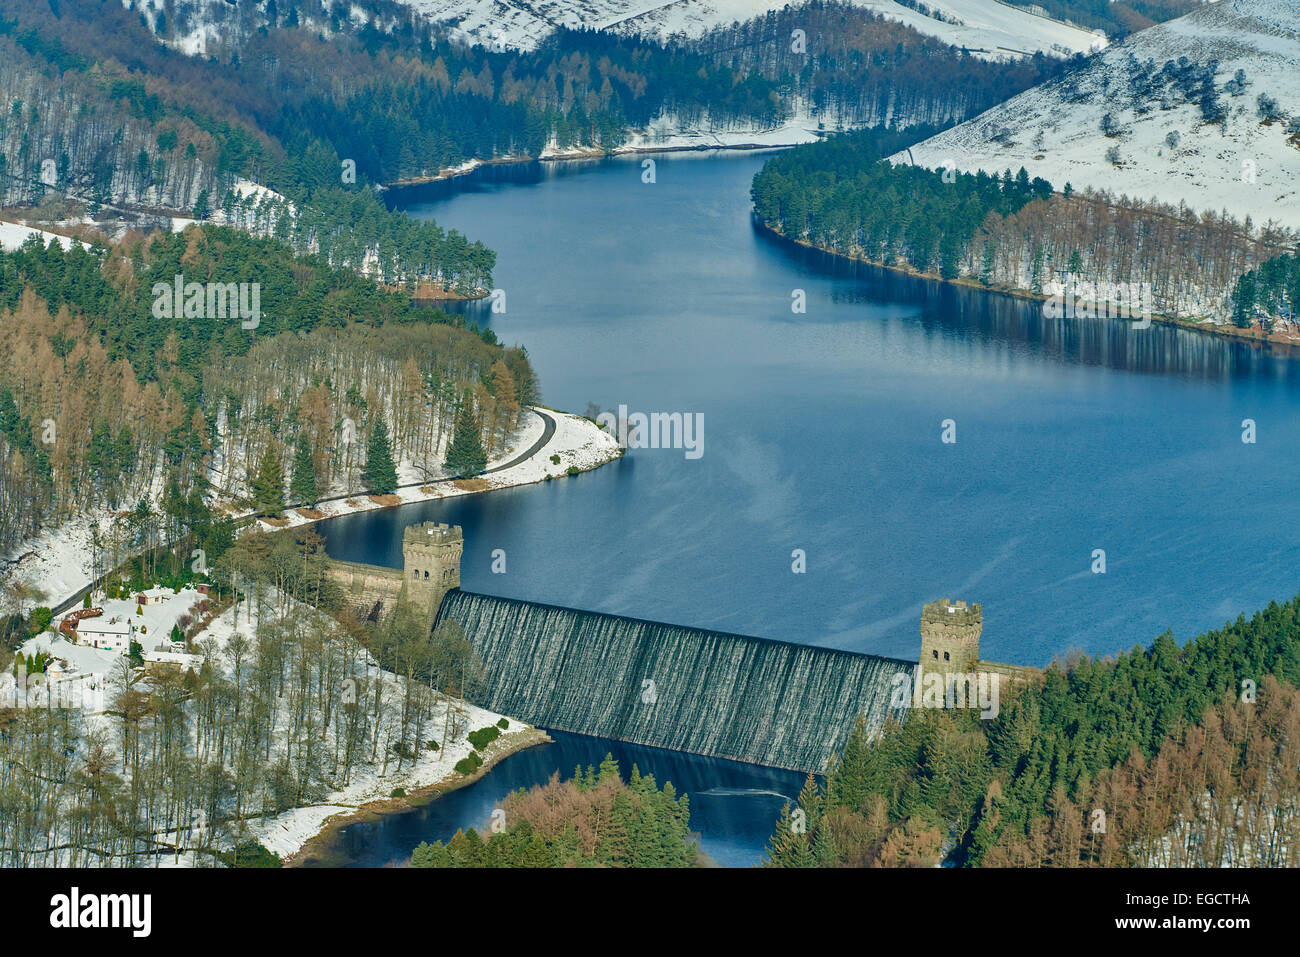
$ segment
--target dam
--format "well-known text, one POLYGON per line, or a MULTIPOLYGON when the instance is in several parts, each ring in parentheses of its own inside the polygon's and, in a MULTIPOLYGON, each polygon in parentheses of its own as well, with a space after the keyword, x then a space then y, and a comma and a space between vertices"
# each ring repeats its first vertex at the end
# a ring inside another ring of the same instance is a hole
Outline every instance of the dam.
POLYGON ((824 772, 833 757, 841 752, 859 715, 873 738, 889 720, 902 720, 914 704, 899 688, 920 688, 922 680, 991 674, 1012 684, 1034 681, 1040 670, 980 659, 981 605, 944 599, 926 604, 921 613, 919 662, 464 592, 459 587, 464 540, 461 527, 427 522, 403 530, 403 570, 333 561, 329 573, 344 589, 345 600, 357 615, 377 621, 401 601, 417 607, 434 628, 445 620, 458 622, 482 663, 482 686, 468 696, 478 704, 546 728, 796 771, 824 772))
POLYGON ((872 733, 907 710, 890 706, 895 674, 904 673, 910 680, 919 665, 913 662, 456 591, 445 596, 437 619, 459 621, 484 665, 484 688, 478 697, 487 708, 549 728, 792 770, 823 772, 832 756, 841 751, 859 713, 872 733))

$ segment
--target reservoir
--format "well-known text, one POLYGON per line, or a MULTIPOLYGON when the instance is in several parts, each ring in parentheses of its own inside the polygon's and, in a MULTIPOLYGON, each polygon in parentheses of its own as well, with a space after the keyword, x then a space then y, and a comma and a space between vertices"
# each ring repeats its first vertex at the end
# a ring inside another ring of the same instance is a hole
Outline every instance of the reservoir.
MULTIPOLYGON (((1179 641, 1297 592, 1300 512, 1300 364, 1252 346, 1159 325, 1140 330, 1115 320, 1044 319, 1040 304, 841 262, 766 235, 750 222, 748 188, 762 154, 659 154, 653 183, 643 182, 643 158, 484 168, 464 178, 400 193, 401 206, 484 242, 499 253, 493 281, 506 294, 504 314, 481 302, 463 308, 506 343, 526 345, 548 406, 697 414, 703 421, 703 454, 691 459, 682 449, 638 448, 595 472, 540 485, 339 518, 319 526, 336 558, 400 567, 401 530, 412 522, 435 520, 464 527, 463 587, 473 592, 916 660, 920 606, 939 597, 982 602, 985 658, 1040 666, 1075 649, 1098 655, 1129 649, 1170 629, 1179 641), (507 574, 491 573, 493 549, 506 551, 507 574), (1242 442, 1249 419, 1256 441, 1242 442)), ((509 758, 484 780, 506 775, 515 762, 541 762, 515 786, 573 770, 538 749, 509 758)), ((791 793, 789 789, 727 779, 729 789, 791 793)), ((462 824, 480 826, 487 816, 474 806, 462 824)), ((718 853, 720 862, 744 863, 745 854, 718 853)), ((755 862, 766 836, 744 852, 755 862)))

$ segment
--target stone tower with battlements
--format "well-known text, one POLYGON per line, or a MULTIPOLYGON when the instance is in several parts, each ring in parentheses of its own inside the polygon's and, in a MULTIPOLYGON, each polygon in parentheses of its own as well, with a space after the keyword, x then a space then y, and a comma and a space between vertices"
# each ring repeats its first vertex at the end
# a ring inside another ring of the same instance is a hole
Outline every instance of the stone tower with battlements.
POLYGON ((924 605, 921 618, 921 666, 923 670, 965 673, 976 670, 979 659, 979 648, 982 629, 982 611, 980 605, 946 599, 941 599, 924 605))
POLYGON ((426 617, 432 622, 446 593, 460 584, 460 563, 463 550, 462 527, 430 522, 420 524, 408 526, 403 534, 403 598, 422 609, 426 617))

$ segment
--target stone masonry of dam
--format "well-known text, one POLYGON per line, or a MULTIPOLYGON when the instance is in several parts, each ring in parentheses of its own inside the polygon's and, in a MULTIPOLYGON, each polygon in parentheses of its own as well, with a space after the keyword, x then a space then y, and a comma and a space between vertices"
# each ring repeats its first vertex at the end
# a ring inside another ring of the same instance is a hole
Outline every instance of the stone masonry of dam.
POLYGON ((447 619, 459 622, 483 663, 484 688, 474 697, 484 706, 543 727, 793 770, 821 772, 842 748, 859 714, 873 736, 889 720, 907 715, 897 689, 918 686, 925 674, 993 673, 1007 685, 1033 680, 1040 670, 981 660, 982 606, 944 599, 926 604, 922 610, 920 662, 733 634, 459 591, 463 537, 461 527, 430 523, 409 526, 403 534, 403 570, 334 561, 330 571, 359 617, 376 619, 389 613, 397 601, 413 601, 428 617, 432 626, 447 619))
POLYGON ((341 588, 345 605, 360 619, 378 620, 390 613, 398 601, 414 603, 431 622, 447 591, 460 585, 460 563, 463 550, 462 527, 430 522, 406 527, 403 536, 403 569, 334 560, 330 561, 328 574, 341 588))
POLYGON ((484 706, 540 726, 657 747, 795 770, 823 771, 832 755, 841 750, 859 712, 873 732, 904 709, 891 708, 891 691, 900 672, 911 679, 918 665, 912 662, 455 591, 445 597, 438 619, 459 621, 484 664, 484 706))

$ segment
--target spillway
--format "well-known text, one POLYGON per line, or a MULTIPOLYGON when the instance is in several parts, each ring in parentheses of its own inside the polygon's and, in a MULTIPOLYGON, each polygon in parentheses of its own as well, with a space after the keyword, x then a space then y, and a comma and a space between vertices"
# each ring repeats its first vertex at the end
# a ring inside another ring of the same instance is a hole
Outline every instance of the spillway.
POLYGON ((859 712, 873 732, 901 710, 889 707, 894 675, 902 672, 913 679, 915 662, 699 629, 452 590, 441 603, 438 619, 459 621, 483 663, 485 688, 477 697, 487 707, 543 727, 792 770, 821 772, 843 746, 859 712))

